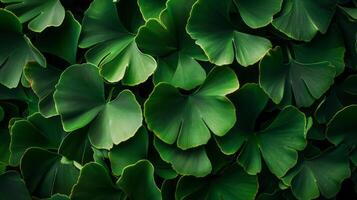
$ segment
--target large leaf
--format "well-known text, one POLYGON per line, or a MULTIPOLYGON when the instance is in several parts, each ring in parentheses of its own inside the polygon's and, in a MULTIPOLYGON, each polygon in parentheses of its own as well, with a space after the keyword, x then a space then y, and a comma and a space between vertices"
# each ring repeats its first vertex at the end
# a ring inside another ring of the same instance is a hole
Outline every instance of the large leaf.
POLYGON ((177 142, 177 146, 183 150, 199 146, 207 143, 211 136, 211 132, 216 135, 222 136, 232 128, 236 120, 234 106, 229 100, 226 95, 231 93, 238 89, 239 85, 238 80, 234 72, 228 68, 220 67, 216 67, 211 71, 203 84, 192 95, 184 95, 180 93, 178 89, 166 83, 161 83, 156 86, 150 96, 145 103, 144 113, 148 128, 154 132, 156 136, 166 143, 171 144, 177 142))
POLYGON ((18 16, 21 23, 28 22, 28 28, 33 31, 38 32, 42 32, 46 28, 52 26, 60 26, 65 18, 65 10, 60 1, 61 0, 1 0, 1 2, 6 3, 12 3, 9 5, 5 8, 13 12, 18 16))
POLYGON ((298 165, 288 172, 286 176, 282 179, 284 184, 291 186, 291 189, 295 197, 299 199, 304 200, 314 199, 320 196, 320 192, 325 198, 331 198, 335 196, 339 190, 341 186, 343 180, 350 176, 350 171, 348 157, 347 155, 348 153, 345 147, 341 146, 336 149, 329 150, 316 157, 309 159, 302 160, 298 165))
POLYGON ((202 177, 208 175, 212 170, 212 166, 210 161, 204 148, 205 147, 199 147, 186 150, 181 150, 183 149, 178 148, 174 145, 169 145, 155 138, 154 145, 163 160, 171 164, 173 169, 178 173, 182 175, 192 175, 198 177, 202 177))
POLYGON ((194 42, 186 32, 186 24, 192 6, 195 1, 193 0, 169 0, 166 5, 166 7, 162 12, 159 19, 149 19, 146 23, 139 31, 137 38, 138 46, 145 52, 158 56, 158 68, 154 75, 154 81, 156 84, 160 82, 167 82, 174 86, 186 89, 191 89, 202 83, 204 81, 206 74, 204 70, 195 59, 205 60, 205 56, 202 50, 194 42), (195 76, 190 75, 195 74, 195 76))
POLYGON ((176 190, 176 199, 181 200, 197 199, 208 200, 214 200, 218 199, 227 200, 253 200, 258 191, 258 181, 256 176, 246 174, 244 170, 236 164, 227 168, 223 173, 216 177, 197 178, 189 176, 184 176, 178 180, 178 184, 176 190))
MULTIPOLYGON (((264 57, 260 64, 260 72, 259 81, 260 85, 275 103, 291 104, 293 97, 298 107, 308 107, 317 99, 319 99, 330 87, 333 84, 336 71, 335 67, 329 62, 324 61, 308 63, 302 63, 289 56, 288 61, 285 61, 282 48, 276 47, 275 49, 271 50, 269 54, 264 57)), ((287 53, 290 54, 289 49, 287 53)))
POLYGON ((109 99, 105 102, 104 89, 104 83, 98 71, 98 68, 91 64, 84 64, 80 65, 74 65, 68 68, 63 72, 57 85, 54 97, 56 107, 61 117, 64 130, 69 131, 73 131, 90 124, 89 133, 89 137, 91 142, 95 147, 100 148, 110 149, 114 144, 118 144, 132 137, 142 124, 142 114, 140 106, 137 102, 133 93, 128 90, 124 90, 113 100, 109 99))
POLYGON ((75 184, 79 174, 79 170, 72 164, 74 163, 68 161, 63 157, 55 153, 39 148, 31 148, 27 150, 22 158, 20 168, 25 181, 27 186, 32 194, 42 198, 49 197, 56 193, 66 194, 70 194, 73 185, 75 184), (37 163, 37 165, 33 165, 33 163, 37 163))
MULTIPOLYGON (((119 14, 116 7, 116 3, 111 0, 94 0, 86 12, 82 22, 83 26, 82 35, 80 43, 80 47, 85 48, 90 48, 86 54, 87 61, 100 66, 100 73, 108 82, 117 82, 121 80, 124 85, 136 85, 147 80, 149 76, 153 73, 156 68, 156 62, 150 55, 144 54, 139 50, 135 41, 135 33, 130 32, 123 24, 118 15, 119 14)), ((133 15, 134 12, 128 12, 127 15, 133 15)))
POLYGON ((217 65, 224 65, 232 63, 235 56, 238 63, 243 66, 249 66, 259 61, 268 51, 272 46, 269 40, 265 38, 247 33, 241 28, 241 25, 236 25, 235 22, 230 20, 230 15, 232 0, 223 0, 219 1, 211 0, 199 0, 194 4, 187 26, 187 30, 191 37, 195 39, 197 44, 201 46, 207 56, 209 61, 217 65))
POLYGON ((315 1, 307 0, 285 0, 283 6, 282 11, 275 18, 272 23, 274 27, 288 36, 296 40, 309 41, 315 36, 317 32, 325 33, 327 30, 334 13, 337 0, 313 0, 315 1))
POLYGON ((30 200, 32 199, 29 192, 28 191, 24 182, 18 173, 14 171, 9 171, 5 173, 0 175, 0 186, 1 184, 0 191, 0 195, 1 199, 6 200, 30 200))
POLYGON ((10 163, 13 165, 18 165, 22 156, 27 149, 31 147, 40 147, 44 149, 57 149, 65 136, 65 132, 62 130, 62 126, 59 117, 53 117, 48 119, 44 118, 41 114, 37 113, 30 116, 26 119, 17 120, 11 127, 11 135, 10 152, 11 150, 10 159, 10 163))
POLYGON ((278 177, 282 177, 286 172, 296 164, 298 157, 297 151, 303 150, 306 144, 305 138, 306 130, 306 122, 305 115, 296 108, 291 106, 285 107, 267 127, 261 130, 256 130, 256 121, 259 115, 267 105, 267 97, 257 84, 247 84, 240 89, 232 99, 239 109, 237 111, 238 121, 236 126, 226 135, 220 138, 216 137, 218 143, 224 153, 229 154, 234 154, 241 146, 242 149, 238 157, 238 161, 249 174, 256 174, 261 171, 262 167, 261 158, 262 157, 270 171, 278 177))
POLYGON ((32 61, 36 61, 42 66, 46 66, 46 60, 38 50, 34 47, 30 41, 22 32, 22 28, 21 24, 16 16, 12 13, 6 10, 0 9, 0 71, 0 83, 4 85, 9 88, 13 88, 17 87, 22 75, 23 68, 27 62, 32 61))

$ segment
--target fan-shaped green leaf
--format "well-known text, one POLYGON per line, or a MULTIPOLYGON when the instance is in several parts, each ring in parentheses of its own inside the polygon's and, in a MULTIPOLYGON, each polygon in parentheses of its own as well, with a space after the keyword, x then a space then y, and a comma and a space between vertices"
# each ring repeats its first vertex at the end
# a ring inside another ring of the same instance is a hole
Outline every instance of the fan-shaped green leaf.
POLYGON ((256 130, 255 126, 256 120, 267 104, 267 98, 263 91, 255 84, 249 84, 242 87, 236 94, 233 99, 238 108, 237 113, 239 117, 236 127, 231 130, 228 134, 220 138, 216 137, 218 143, 224 153, 229 154, 233 154, 243 145, 242 149, 238 157, 238 161, 249 174, 256 174, 261 171, 262 166, 261 158, 262 156, 270 171, 278 177, 282 177, 286 172, 296 164, 298 156, 297 151, 304 149, 306 144, 305 138, 306 130, 306 122, 305 115, 296 108, 291 106, 285 107, 273 121, 264 130, 256 130))
POLYGON ((88 136, 88 132, 87 128, 83 128, 81 129, 80 129, 70 133, 63 139, 61 144, 58 150, 59 153, 65 157, 70 160, 73 160, 79 163, 79 164, 83 165, 91 161, 93 161, 93 155, 94 153, 91 146, 88 136))
POLYGON ((35 93, 39 99, 38 105, 38 109, 41 114, 46 117, 50 117, 54 116, 58 114, 55 105, 53 98, 53 94, 55 90, 55 85, 56 85, 61 73, 61 71, 55 67, 49 66, 46 68, 44 68, 37 63, 31 62, 25 66, 24 70, 24 74, 29 82, 32 89, 35 93))
POLYGON ((242 18, 246 24, 252 28, 259 28, 267 25, 272 22, 273 18, 273 14, 274 15, 280 11, 283 0, 233 0, 236 5, 239 11, 242 18))
POLYGON ((279 46, 271 51, 268 55, 264 57, 260 64, 260 72, 259 81, 260 85, 275 103, 289 104, 294 97, 297 106, 309 107, 316 99, 321 97, 330 87, 333 84, 336 71, 335 67, 331 65, 331 63, 325 61, 312 63, 302 63, 290 57, 288 62, 284 61, 283 51, 279 46))
POLYGON ((17 87, 22 75, 23 68, 27 62, 32 61, 38 62, 42 66, 46 66, 46 60, 38 50, 34 47, 30 41, 22 32, 22 28, 21 24, 16 16, 12 13, 4 9, 0 9, 0 71, 0 83, 4 85, 9 88, 13 88, 17 87))
POLYGON ((186 89, 191 89, 202 83, 204 81, 206 74, 204 70, 195 59, 202 60, 206 60, 204 53, 194 42, 186 32, 186 25, 194 0, 169 0, 166 5, 166 7, 162 12, 159 19, 151 19, 146 22, 145 26, 141 27, 138 34, 137 39, 138 46, 145 52, 158 56, 158 68, 154 75, 154 81, 156 84, 160 82, 167 82, 174 86, 186 89), (190 75, 195 74, 195 76, 190 75))
POLYGON ((32 194, 42 198, 49 197, 57 193, 66 194, 70 194, 71 190, 77 179, 79 174, 79 170, 70 162, 63 157, 55 153, 39 148, 29 148, 25 153, 21 160, 21 166, 20 164, 21 171, 27 186, 32 194), (35 165, 32 163, 38 163, 35 165))
POLYGON ((239 85, 238 80, 234 72, 227 68, 221 67, 217 67, 210 72, 206 80, 196 92, 190 95, 182 95, 178 89, 166 83, 162 83, 157 85, 145 103, 145 118, 149 129, 153 131, 158 138, 169 144, 173 144, 177 140, 177 146, 182 149, 186 149, 196 147, 200 145, 206 144, 211 136, 210 132, 218 136, 222 136, 233 127, 236 120, 234 105, 228 99, 226 95, 231 93, 238 89, 239 85))
POLYGON ((195 60, 206 60, 204 53, 195 43, 186 32, 186 25, 194 0, 170 0, 166 3, 166 7, 162 12, 159 19, 151 19, 146 22, 145 26, 141 27, 138 34, 137 39, 138 46, 146 52, 158 56, 158 68, 154 75, 154 81, 156 84, 160 82, 167 82, 174 86, 186 89, 191 89, 202 83, 206 77, 206 73, 199 63, 195 60))
POLYGON ((283 5, 282 10, 274 19, 272 23, 274 27, 288 36, 296 40, 309 41, 315 36, 317 32, 325 33, 327 30, 334 13, 337 2, 336 0, 316 0, 312 1, 308 0, 285 0, 283 5))
POLYGON ((283 179, 284 184, 292 186, 290 187, 295 197, 302 200, 307 200, 314 199, 320 196, 320 192, 325 198, 331 198, 336 195, 340 188, 343 180, 350 176, 350 172, 349 163, 347 155, 348 153, 345 147, 341 146, 336 149, 329 150, 314 158, 310 159, 303 160, 295 167, 290 171, 287 174, 283 179))
POLYGON ((60 26, 65 18, 65 10, 60 1, 61 0, 0 0, 4 3, 11 3, 5 8, 13 12, 18 16, 21 23, 28 22, 28 28, 33 31, 38 32, 42 32, 46 28, 52 26, 60 26))
POLYGON ((114 144, 118 144, 128 139, 133 136, 142 124, 142 115, 140 106, 137 102, 134 95, 131 91, 127 90, 122 91, 114 100, 105 102, 104 91, 104 83, 98 72, 98 68, 90 64, 84 64, 80 65, 74 65, 66 69, 62 74, 55 91, 54 96, 56 107, 61 117, 64 130, 69 131, 73 131, 90 124, 89 133, 89 138, 92 144, 98 148, 110 149, 114 144))
POLYGON ((11 128, 11 135, 10 152, 11 150, 10 159, 10 163, 13 165, 18 165, 22 156, 27 149, 31 147, 40 147, 44 149, 57 149, 65 136, 65 132, 62 130, 62 126, 59 117, 54 117, 46 119, 40 113, 35 113, 27 118, 15 121, 11 128))
POLYGON ((81 30, 81 25, 74 17, 72 13, 68 11, 64 20, 60 27, 51 27, 45 30, 39 34, 34 43, 41 51, 55 55, 65 60, 71 64, 75 64, 76 60, 78 44, 81 30))
MULTIPOLYGON (((156 68, 156 62, 150 55, 144 54, 139 50, 135 41, 135 34, 126 29, 119 18, 116 3, 111 0, 94 0, 86 12, 82 24, 83 26, 80 47, 85 48, 90 48, 86 54, 87 61, 100 66, 100 72, 103 77, 110 82, 117 82, 121 80, 124 85, 136 85, 147 80, 149 76, 153 73, 156 68)), ((129 11, 128 15, 134 13, 129 11)))
POLYGON ((119 180, 118 180, 117 184, 127 195, 129 199, 138 200, 146 199, 151 200, 161 200, 161 191, 156 185, 154 178, 154 167, 149 161, 145 160, 141 160, 136 163, 125 168, 124 167, 123 173, 119 180))
POLYGON ((235 56, 238 63, 243 66, 249 66, 259 61, 268 51, 272 46, 269 40, 262 37, 246 33, 240 29, 240 27, 234 24, 231 20, 229 15, 231 10, 232 0, 223 0, 219 1, 211 0, 199 0, 194 5, 187 26, 187 30, 193 39, 195 39, 197 44, 201 46, 207 56, 209 61, 217 65, 222 65, 231 64, 235 56))

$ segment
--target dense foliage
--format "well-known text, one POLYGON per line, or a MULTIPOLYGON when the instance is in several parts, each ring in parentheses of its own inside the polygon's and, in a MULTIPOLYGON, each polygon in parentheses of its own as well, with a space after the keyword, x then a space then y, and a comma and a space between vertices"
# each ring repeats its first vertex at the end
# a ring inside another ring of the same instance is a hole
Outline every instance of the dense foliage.
POLYGON ((0 0, 0 200, 50 199, 55 200, 125 199, 140 200, 208 200, 339 199, 357 199, 357 1, 352 0, 0 0))

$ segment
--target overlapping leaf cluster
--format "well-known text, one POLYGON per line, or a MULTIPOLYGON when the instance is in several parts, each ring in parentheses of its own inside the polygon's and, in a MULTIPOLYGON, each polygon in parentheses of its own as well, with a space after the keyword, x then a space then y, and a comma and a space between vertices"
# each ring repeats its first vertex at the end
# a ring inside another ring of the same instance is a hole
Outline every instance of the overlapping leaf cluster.
POLYGON ((0 0, 0 199, 7 200, 45 199, 60 200, 117 199, 238 200, 299 199, 303 200, 333 198, 356 199, 357 181, 357 2, 352 0, 109 0, 0 0))

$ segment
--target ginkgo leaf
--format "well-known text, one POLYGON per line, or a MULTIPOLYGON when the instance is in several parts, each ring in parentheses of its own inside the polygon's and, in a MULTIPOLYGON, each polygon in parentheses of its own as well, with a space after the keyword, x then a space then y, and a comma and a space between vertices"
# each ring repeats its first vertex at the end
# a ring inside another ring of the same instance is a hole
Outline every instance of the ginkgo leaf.
POLYGON ((133 136, 142 124, 142 115, 141 108, 134 95, 130 90, 123 90, 114 100, 108 99, 106 102, 104 94, 104 83, 99 73, 99 69, 95 66, 91 64, 82 64, 80 65, 74 65, 68 68, 62 73, 54 94, 54 99, 58 112, 61 117, 64 130, 70 132, 78 129, 90 124, 89 132, 88 132, 91 143, 98 148, 110 149, 113 145, 127 140, 133 136))
POLYGON ((37 32, 41 32, 48 27, 53 26, 60 26, 65 18, 65 10, 60 1, 61 0, 0 0, 4 3, 8 3, 11 5, 6 6, 6 10, 7 9, 13 12, 18 16, 21 23, 28 22, 28 26, 30 30, 37 32))
POLYGON ((288 36, 296 40, 309 41, 315 36, 317 32, 325 33, 327 30, 334 13, 337 2, 337 0, 317 0, 313 1, 307 0, 285 0, 283 5, 282 10, 274 19, 272 23, 274 27, 288 36))
POLYGON ((139 29, 137 40, 138 46, 145 52, 158 56, 158 66, 154 76, 154 80, 155 84, 162 82, 167 82, 174 86, 186 89, 191 89, 202 83, 206 77, 206 73, 197 60, 206 60, 204 53, 200 48, 190 37, 187 33, 185 28, 192 6, 195 2, 194 0, 169 0, 166 4, 166 8, 161 13, 158 19, 154 18, 148 20, 144 26, 139 29), (195 76, 190 75, 195 74, 195 76))
POLYGON ((260 172, 262 168, 262 157, 270 171, 278 177, 282 177, 286 172, 296 164, 298 157, 298 151, 304 150, 306 143, 306 119, 304 114, 296 108, 291 106, 285 107, 267 127, 261 130, 256 130, 256 120, 268 103, 268 98, 261 88, 255 84, 245 84, 236 94, 232 99, 235 104, 238 108, 237 113, 238 118, 236 126, 232 129, 223 137, 215 137, 223 153, 232 154, 241 148, 238 158, 238 162, 244 167, 248 174, 256 174, 260 172))
MULTIPOLYGON (((116 7, 116 3, 111 0, 94 0, 88 9, 85 13, 82 24, 82 34, 79 46, 82 48, 90 48, 86 54, 87 61, 99 66, 101 75, 109 82, 115 82, 122 81, 123 84, 128 85, 136 85, 147 80, 150 75, 152 75, 156 67, 156 61, 149 55, 142 53, 137 46, 135 39, 135 33, 130 32, 123 24, 120 18, 116 7)), ((134 11, 129 13, 133 15, 134 11)))
POLYGON ((31 148, 27 150, 21 160, 20 168, 26 184, 29 189, 31 193, 39 197, 44 198, 49 197, 56 193, 66 194, 70 194, 71 190, 77 179, 79 174, 79 170, 75 167, 73 163, 67 160, 62 156, 52 152, 37 147, 35 148, 31 148), (33 163, 38 163, 37 165, 33 165, 33 163))
POLYGON ((22 75, 23 68, 27 62, 32 61, 38 62, 40 66, 46 67, 46 61, 42 54, 33 46, 31 42, 22 32, 22 28, 21 24, 16 16, 12 13, 4 9, 0 9, 0 71, 0 83, 4 85, 9 88, 13 88, 17 87, 22 75))
POLYGON ((324 61, 308 63, 302 63, 289 56, 288 61, 284 60, 282 48, 276 47, 266 56, 263 59, 260 63, 260 70, 259 83, 262 88, 275 103, 280 103, 283 99, 287 105, 294 99, 298 107, 309 107, 315 100, 320 98, 330 87, 333 84, 336 71, 335 67, 329 62, 324 61))
POLYGON ((78 44, 81 30, 81 25, 75 18, 71 12, 67 11, 63 23, 58 27, 51 27, 41 32, 35 39, 34 44, 43 52, 49 53, 53 55, 57 56, 65 60, 71 64, 75 64, 76 62, 78 44))
POLYGON ((16 120, 11 127, 10 158, 10 163, 13 165, 18 165, 22 156, 27 149, 31 147, 39 147, 45 149, 57 149, 62 141, 66 133, 62 129, 61 121, 59 117, 54 117, 46 119, 41 114, 37 113, 30 116, 26 119, 16 120))
POLYGON ((23 71, 26 78, 29 82, 32 89, 39 99, 38 105, 38 109, 41 114, 46 117, 50 117, 58 115, 53 98, 53 94, 55 90, 55 85, 56 85, 61 73, 61 71, 55 67, 49 66, 46 68, 44 68, 37 63, 33 62, 29 62, 25 67, 23 71))
POLYGON ((211 136, 211 132, 216 135, 222 136, 232 128, 236 120, 235 113, 235 107, 226 96, 238 89, 239 85, 238 80, 234 72, 228 68, 220 67, 216 67, 211 71, 203 84, 192 95, 184 95, 180 93, 178 89, 166 83, 161 83, 156 86, 150 96, 145 103, 144 113, 148 128, 154 132, 156 136, 166 143, 171 144, 176 142, 178 147, 184 150, 202 145, 207 143, 211 136))
POLYGON ((233 4, 232 0, 223 0, 219 1, 211 0, 199 0, 193 6, 187 26, 187 30, 191 37, 196 40, 197 44, 202 47, 210 62, 211 62, 217 65, 222 65, 231 64, 235 56, 238 63, 243 66, 249 66, 259 61, 269 50, 272 46, 270 41, 263 37, 250 34, 240 30, 239 25, 235 25, 231 20, 229 15, 233 4))
POLYGON ((280 11, 283 0, 233 0, 236 5, 239 11, 242 18, 246 24, 252 28, 259 28, 267 25, 272 22, 273 18, 274 15, 280 11))
POLYGON ((287 173, 287 175, 282 179, 283 183, 291 187, 291 189, 295 197, 302 200, 308 200, 317 198, 320 196, 320 192, 325 198, 331 198, 335 196, 339 190, 341 186, 343 180, 350 176, 350 171, 348 158, 347 154, 349 154, 344 146, 341 146, 335 149, 330 149, 313 158, 309 159, 304 159, 295 167, 287 173))

